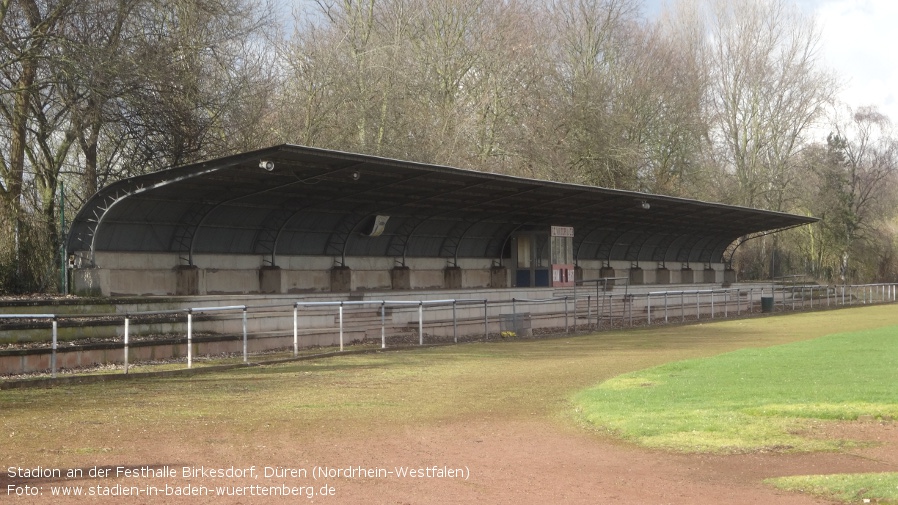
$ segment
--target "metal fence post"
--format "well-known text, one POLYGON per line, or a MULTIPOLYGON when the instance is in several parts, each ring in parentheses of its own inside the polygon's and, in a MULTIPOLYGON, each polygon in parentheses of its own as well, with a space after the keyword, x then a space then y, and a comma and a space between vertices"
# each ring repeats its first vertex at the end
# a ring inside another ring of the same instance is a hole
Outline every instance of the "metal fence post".
POLYGON ((123 358, 124 366, 124 374, 128 374, 129 368, 129 318, 127 313, 124 320, 124 354, 123 358))
POLYGON ((568 308, 568 298, 566 295, 564 298, 564 305, 565 327, 565 334, 569 333, 569 329, 568 308))
POLYGON ((341 301, 339 307, 338 311, 339 317, 339 343, 341 353, 344 349, 344 320, 343 305, 343 301, 341 301))
POLYGON ((646 310, 647 308, 647 325, 651 325, 651 293, 648 293, 646 296, 647 305, 646 310))
POLYGON ((418 317, 419 329, 419 345, 423 345, 424 341, 423 332, 423 301, 419 303, 418 317))
POLYGON ((685 291, 681 291, 681 322, 685 322, 685 291))
POLYGON ((484 299, 483 303, 484 307, 484 336, 485 340, 489 340, 488 325, 488 300, 484 299))
POLYGON ((242 319, 243 341, 243 361, 245 364, 248 363, 248 359, 247 324, 247 308, 245 305, 242 310, 242 319))
POLYGON ((386 348, 385 331, 385 301, 381 301, 381 343, 382 344, 381 348, 384 349, 386 348))
POLYGON ((457 301, 453 299, 452 303, 453 319, 453 329, 454 343, 458 343, 458 338, 457 315, 457 301))
POLYGON ((591 328, 592 322, 592 314, 591 295, 587 295, 587 329, 591 328))
POLYGON ((512 329, 515 330, 517 329, 517 319, 516 304, 516 300, 513 296, 512 301, 512 329))
POLYGON ((668 307, 667 302, 667 291, 665 291, 664 294, 664 323, 666 324, 668 323, 667 314, 668 307))
POLYGON ((293 321, 293 356, 296 357, 298 356, 298 306, 299 306, 298 302, 294 302, 293 321))
POLYGON ((52 321, 52 343, 51 366, 51 377, 56 379, 57 375, 57 358, 58 336, 58 323, 57 318, 54 314, 52 321))
POLYGON ((188 368, 192 368, 192 313, 191 309, 187 309, 187 341, 188 353, 187 360, 188 368))

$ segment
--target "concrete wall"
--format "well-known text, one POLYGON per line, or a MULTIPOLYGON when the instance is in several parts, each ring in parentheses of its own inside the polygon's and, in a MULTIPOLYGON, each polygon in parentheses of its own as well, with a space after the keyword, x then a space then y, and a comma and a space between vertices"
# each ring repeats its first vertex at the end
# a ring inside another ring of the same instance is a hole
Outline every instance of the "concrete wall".
MULTIPOLYGON (((142 295, 192 295, 337 292, 380 291, 395 289, 397 259, 390 257, 347 257, 345 267, 349 269, 336 276, 331 271, 339 265, 335 257, 286 256, 277 258, 277 269, 266 266, 262 255, 196 255, 194 268, 180 267, 178 254, 140 253, 96 253, 96 268, 79 268, 72 271, 72 283, 75 294, 99 296, 142 295)), ((444 258, 406 258, 407 276, 403 272, 401 289, 424 290, 455 288, 477 289, 503 286, 500 279, 491 276, 492 259, 459 259, 458 271, 444 258)), ((692 265, 693 279, 682 273, 679 267, 672 266, 660 279, 664 284, 734 282, 731 278, 724 279, 724 265, 712 264, 713 271, 705 271, 705 264, 692 265)), ((603 261, 583 261, 578 264, 584 280, 602 278, 603 261)), ((638 274, 643 284, 658 284, 656 264, 642 263, 638 274)), ((610 264, 615 277, 631 277, 631 262, 613 260, 610 264)), ((504 286, 509 286, 513 269, 508 268, 504 286)))
MULTIPOLYGON (((659 277, 657 263, 639 263, 641 271, 637 276, 641 278, 642 284, 666 284, 719 283, 724 281, 724 265, 720 263, 711 264, 712 272, 705 272, 705 264, 699 263, 690 264, 691 272, 683 273, 681 264, 666 264, 667 271, 659 277)), ((631 272, 632 264, 627 261, 611 261, 610 265, 614 272, 614 275, 602 275, 601 269, 605 263, 599 261, 579 261, 578 266, 583 270, 582 279, 587 280, 605 277, 617 277, 632 278, 631 272)), ((736 282, 735 278, 728 278, 729 283, 736 282)))

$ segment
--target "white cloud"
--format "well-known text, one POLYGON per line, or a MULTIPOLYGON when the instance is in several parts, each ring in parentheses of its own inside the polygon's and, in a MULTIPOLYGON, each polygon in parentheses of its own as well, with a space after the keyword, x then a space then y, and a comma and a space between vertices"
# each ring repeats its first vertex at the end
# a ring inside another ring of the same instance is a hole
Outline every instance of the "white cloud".
POLYGON ((823 0, 818 2, 817 15, 822 33, 822 55, 824 63, 835 70, 846 83, 840 96, 843 102, 852 107, 871 105, 877 106, 881 112, 887 114, 894 123, 898 123, 898 23, 898 3, 893 0, 823 0))

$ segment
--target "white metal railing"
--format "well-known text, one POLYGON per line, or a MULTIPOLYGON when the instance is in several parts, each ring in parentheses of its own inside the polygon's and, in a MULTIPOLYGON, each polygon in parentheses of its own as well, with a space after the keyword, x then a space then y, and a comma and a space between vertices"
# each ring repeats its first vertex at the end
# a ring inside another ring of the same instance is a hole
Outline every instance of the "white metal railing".
POLYGON ((386 326, 385 315, 387 307, 416 306, 418 310, 418 325, 419 345, 424 345, 424 306, 452 306, 454 343, 458 342, 457 323, 457 306, 467 304, 481 304, 485 307, 483 312, 484 330, 484 338, 488 338, 488 300, 482 299, 448 299, 441 300, 401 301, 394 300, 366 301, 355 301, 295 302, 293 306, 293 355, 298 356, 299 307, 338 307, 338 320, 339 342, 340 351, 344 351, 344 307, 353 306, 379 306, 381 318, 381 347, 386 349, 386 326))
MULTIPOLYGON (((364 331, 380 329, 380 348, 387 349, 387 328, 394 332, 415 326, 418 345, 425 345, 425 328, 451 324, 452 343, 459 342, 459 322, 466 324, 466 336, 489 340, 491 322, 503 322, 509 315, 514 325, 522 318, 537 320, 541 328, 561 328, 562 316, 564 333, 579 329, 594 330, 644 323, 648 325, 695 319, 740 316, 746 313, 811 309, 893 302, 898 301, 898 283, 838 286, 798 285, 685 290, 653 291, 643 293, 622 293, 607 292, 580 296, 574 291, 572 295, 537 299, 514 298, 497 301, 480 299, 332 301, 296 301, 290 306, 257 306, 237 305, 109 314, 0 314, 0 320, 21 320, 50 321, 50 369, 52 377, 57 377, 59 321, 69 318, 106 320, 120 318, 124 327, 122 344, 124 373, 128 373, 133 321, 154 321, 153 317, 171 315, 175 324, 186 323, 187 367, 192 369, 194 349, 194 316, 202 314, 215 315, 240 312, 243 364, 249 363, 248 341, 250 337, 247 321, 250 313, 258 320, 289 316, 288 307, 292 308, 292 355, 297 358, 300 347, 300 329, 312 332, 337 332, 340 352, 345 350, 346 311, 376 306, 380 322, 367 320, 357 323, 364 331), (464 307, 467 314, 460 319, 458 311, 464 307), (586 304, 585 317, 577 306, 586 304), (388 322, 386 316, 388 308, 394 320, 388 322), (483 331, 473 330, 479 323, 483 331)), ((283 335, 288 329, 279 326, 283 335)))

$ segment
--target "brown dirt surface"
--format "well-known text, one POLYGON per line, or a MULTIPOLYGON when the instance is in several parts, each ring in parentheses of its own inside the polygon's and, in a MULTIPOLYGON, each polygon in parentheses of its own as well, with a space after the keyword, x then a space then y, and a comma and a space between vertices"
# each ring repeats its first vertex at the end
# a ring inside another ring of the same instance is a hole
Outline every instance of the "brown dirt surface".
MULTIPOLYGON (((805 495, 778 491, 761 483, 764 478, 793 475, 898 471, 898 427, 895 422, 874 421, 820 424, 817 436, 870 441, 871 445, 835 453, 790 454, 762 453, 731 455, 676 454, 639 448, 571 425, 538 419, 496 420, 484 419, 394 430, 382 426, 339 439, 312 438, 302 433, 262 433, 266 446, 238 442, 209 432, 208 440, 187 442, 174 433, 169 440, 133 438, 127 462, 92 454, 91 461, 109 468, 110 478, 28 480, 42 489, 41 497, 4 497, 4 503, 48 503, 71 504, 96 503, 217 503, 450 504, 459 503, 526 504, 562 503, 575 504, 821 504, 829 502, 805 495), (162 495, 165 487, 194 486, 194 490, 219 486, 238 486, 253 494, 252 486, 312 486, 316 493, 326 486, 332 488, 333 496, 297 497, 247 496, 145 496, 146 486, 156 486, 162 495), (118 496, 69 498, 51 497, 50 486, 112 488, 117 485, 138 487, 145 495, 131 498, 118 496), (183 478, 183 467, 203 467, 210 468, 245 468, 255 465, 258 478, 183 478), (118 465, 136 468, 145 465, 174 468, 177 478, 112 478, 118 465), (308 472, 304 478, 285 476, 264 478, 264 466, 303 469, 308 472), (313 479, 312 473, 315 466, 354 471, 357 475, 313 479), (424 477, 396 476, 396 467, 424 469, 424 477), (460 469, 460 476, 427 475, 427 469, 439 473, 443 468, 460 469), (393 472, 382 477, 359 475, 359 468, 393 472)), ((4 474, 0 479, 4 489, 17 481, 4 474)))

